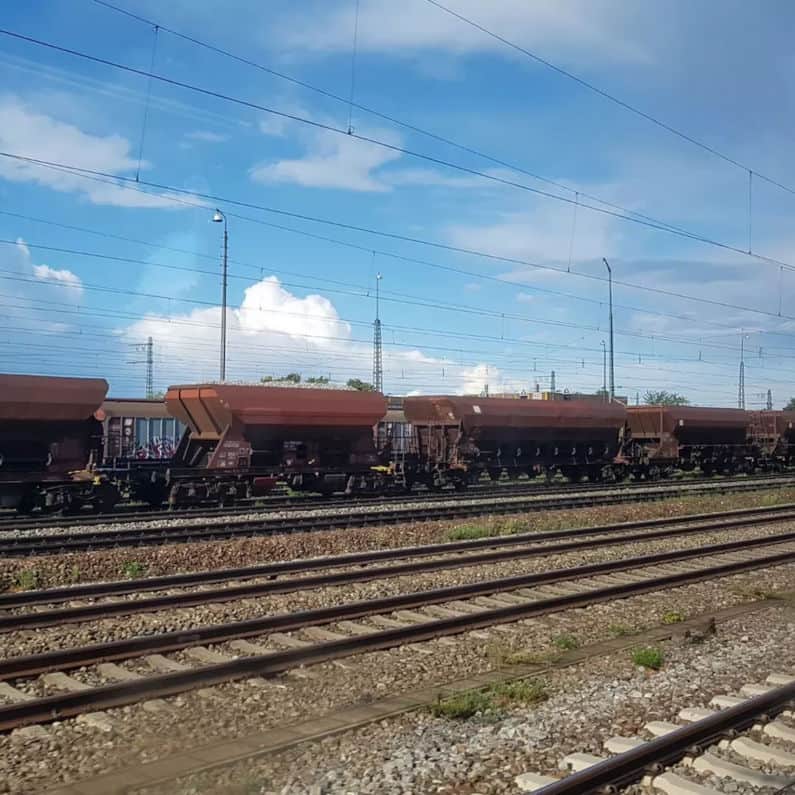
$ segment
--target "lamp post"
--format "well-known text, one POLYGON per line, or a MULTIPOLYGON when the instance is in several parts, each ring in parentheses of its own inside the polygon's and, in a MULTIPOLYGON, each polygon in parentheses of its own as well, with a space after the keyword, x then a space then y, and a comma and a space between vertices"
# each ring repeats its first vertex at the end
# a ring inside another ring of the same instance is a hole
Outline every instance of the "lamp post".
POLYGON ((220 381, 224 382, 226 378, 226 352, 227 298, 228 272, 228 234, 227 219, 224 213, 220 209, 216 209, 213 216, 212 221, 218 223, 224 223, 223 251, 222 303, 221 330, 220 357, 220 381))
POLYGON ((603 349, 603 372, 602 393, 605 400, 607 400, 608 393, 607 390, 607 353, 606 344, 605 340, 601 340, 601 345, 603 349))
POLYGON ((609 292, 609 333, 610 355, 610 361, 609 398, 611 402, 614 398, 615 394, 614 373, 614 345, 613 322, 612 285, 612 269, 606 258, 602 258, 608 272, 609 292))

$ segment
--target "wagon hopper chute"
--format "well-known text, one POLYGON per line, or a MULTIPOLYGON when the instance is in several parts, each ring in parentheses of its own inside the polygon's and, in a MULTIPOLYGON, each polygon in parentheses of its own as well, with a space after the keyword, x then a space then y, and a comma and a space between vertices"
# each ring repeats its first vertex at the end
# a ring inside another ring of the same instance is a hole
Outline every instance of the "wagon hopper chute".
POLYGON ((99 508, 108 508, 115 501, 112 489, 97 482, 92 473, 101 456, 102 428, 98 413, 109 386, 104 379, 72 378, 23 375, 0 375, 0 504, 26 512, 38 509, 78 508, 87 503, 99 508))
POLYGON ((595 480, 620 476, 623 465, 615 460, 620 450, 626 415, 624 404, 599 401, 569 400, 554 401, 472 397, 430 396, 426 397, 407 397, 404 401, 404 412, 414 431, 419 463, 417 477, 431 485, 440 485, 440 481, 449 481, 458 486, 474 481, 485 471, 495 479, 505 472, 510 476, 546 474, 550 476, 557 471, 574 480, 586 475, 595 480))
POLYGON ((631 440, 631 454, 638 467, 645 467, 653 474, 677 467, 687 471, 700 467, 705 475, 717 472, 727 474, 747 468, 749 456, 749 414, 741 409, 676 406, 635 406, 627 409, 631 440))
POLYGON ((375 488, 380 462, 374 443, 374 428, 386 412, 386 399, 380 394, 345 390, 251 385, 203 384, 170 387, 165 397, 169 413, 187 426, 174 458, 175 477, 184 481, 188 470, 194 477, 197 470, 203 472, 207 484, 211 474, 216 483, 234 484, 235 494, 243 487, 250 490, 272 485, 274 477, 283 477, 292 488, 328 492, 375 488))

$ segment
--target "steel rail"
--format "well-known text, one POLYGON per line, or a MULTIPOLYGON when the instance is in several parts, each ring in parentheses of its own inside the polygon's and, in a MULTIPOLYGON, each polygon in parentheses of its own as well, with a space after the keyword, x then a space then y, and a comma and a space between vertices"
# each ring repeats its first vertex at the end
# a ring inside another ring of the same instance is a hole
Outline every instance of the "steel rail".
MULTIPOLYGON (((411 561, 390 565, 319 574, 250 584, 144 598, 109 602, 0 616, 0 633, 140 613, 182 608, 300 591, 444 570, 497 563, 583 549, 590 549, 643 540, 704 532, 704 527, 696 526, 672 531, 667 529, 590 541, 584 540, 547 545, 542 547, 514 548, 483 552, 449 558, 411 561)), ((795 540, 795 531, 786 533, 711 545, 684 551, 686 557, 786 542, 795 540)), ((749 520, 738 519, 733 522, 719 522, 709 525, 706 530, 748 526, 749 520)), ((648 558, 641 556, 618 561, 623 564, 628 561, 637 565, 648 558)), ((771 521, 767 517, 751 524, 771 521)), ((569 572, 580 572, 576 566, 569 572)), ((649 559, 654 562, 653 554, 649 559)))
MULTIPOLYGON (((325 496, 311 494, 301 497, 263 497, 250 500, 252 504, 227 507, 191 507, 182 509, 156 510, 144 507, 120 509, 101 515, 87 512, 75 515, 50 514, 32 517, 21 517, 16 514, 6 515, 0 511, 0 531, 32 529, 55 527, 87 526, 111 523, 179 519, 198 519, 222 516, 237 516, 277 509, 284 511, 331 508, 338 505, 347 506, 375 505, 415 501, 431 503, 451 499, 474 499, 497 495, 504 496, 580 493, 603 490, 607 488, 630 490, 648 488, 651 482, 548 484, 526 480, 518 482, 507 481, 504 485, 484 484, 470 486, 466 491, 460 492, 451 489, 438 492, 423 491, 399 494, 364 494, 325 496)), ((733 477, 671 480, 655 485, 719 484, 723 485, 759 483, 777 484, 795 482, 792 474, 773 474, 733 477)))
MULTIPOLYGON (((354 565, 366 565, 382 561, 423 557, 507 546, 520 546, 529 542, 544 542, 583 535, 597 536, 647 528, 670 527, 693 524, 692 528, 671 529, 664 534, 645 533, 635 536, 616 536, 614 543, 658 538, 719 529, 780 522, 795 517, 795 502, 781 505, 647 519, 615 524, 588 526, 551 531, 519 533, 464 540, 290 560, 239 568, 230 568, 150 577, 138 580, 127 579, 0 594, 0 611, 38 604, 52 604, 79 598, 118 595, 264 577, 270 577, 354 565)), ((608 542, 594 539, 582 541, 582 547, 598 546, 608 542)))
MULTIPOLYGON (((795 551, 788 551, 752 560, 736 561, 693 571, 676 573, 652 579, 491 610, 316 644, 299 649, 241 658, 200 668, 36 699, 0 707, 0 730, 7 730, 28 724, 50 722, 90 711, 103 710, 151 699, 170 696, 200 687, 206 687, 255 676, 272 676, 298 666, 315 664, 353 655, 447 636, 569 608, 579 607, 759 568, 782 564, 795 559, 795 551)), ((364 611, 373 602, 359 603, 364 611)), ((286 622, 295 617, 289 616, 279 617, 286 622)))
MULTIPOLYGON (((21 677, 58 669, 68 669, 102 662, 176 650, 198 644, 218 643, 278 631, 290 631, 373 615, 509 591, 531 586, 538 586, 691 559, 710 554, 723 554, 752 547, 775 546, 795 540, 795 533, 789 533, 787 538, 750 545, 746 542, 731 542, 694 549, 648 555, 620 560, 478 582, 299 611, 228 623, 131 638, 123 640, 0 660, 0 680, 21 677)), ((783 562, 795 558, 795 550, 760 558, 783 562)), ((606 591, 619 593, 630 584, 606 591)), ((602 591, 590 590, 582 592, 580 596, 602 591)), ((541 600, 530 604, 545 604, 551 600, 541 600)), ((664 578, 653 581, 664 582, 664 578)))
POLYGON ((755 483, 745 483, 728 487, 722 484, 705 484, 670 487, 654 487, 647 490, 549 498, 517 498, 510 501, 497 500, 436 507, 417 507, 380 511, 304 517, 262 518, 214 524, 199 524, 85 533, 10 537, 0 538, 0 557, 14 557, 91 550, 124 546, 144 546, 168 543, 181 543, 275 534, 382 525, 410 521, 426 521, 475 517, 493 514, 506 515, 525 512, 529 509, 548 510, 662 500, 677 496, 715 493, 756 491, 769 487, 755 483))
POLYGON ((535 790, 534 795, 588 795, 592 793, 615 792, 619 788, 637 781, 650 771, 660 770, 664 767, 675 763, 687 755, 695 755, 727 735, 746 729, 765 716, 772 716, 784 710, 795 698, 795 681, 747 700, 657 738, 535 790))
MULTIPOLYGON (((470 487, 465 491, 446 490, 439 492, 423 491, 398 494, 364 494, 324 496, 308 493, 301 497, 263 497, 250 499, 246 505, 174 508, 170 510, 157 510, 146 507, 117 509, 101 515, 87 511, 65 515, 57 513, 27 517, 14 514, 6 517, 0 512, 0 531, 60 527, 101 525, 110 523, 181 519, 196 519, 245 515, 277 509, 284 512, 350 506, 390 504, 411 501, 431 503, 451 499, 481 498, 499 495, 508 496, 564 493, 568 491, 585 492, 608 488, 612 484, 563 484, 551 485, 524 481, 519 483, 507 482, 502 486, 484 484, 470 487)), ((719 481, 704 481, 709 483, 762 482, 775 483, 781 480, 786 481, 793 476, 779 475, 724 479, 719 481)), ((649 483, 615 483, 612 487, 629 489, 648 487, 649 483)), ((695 481, 671 481, 678 483, 695 481)))

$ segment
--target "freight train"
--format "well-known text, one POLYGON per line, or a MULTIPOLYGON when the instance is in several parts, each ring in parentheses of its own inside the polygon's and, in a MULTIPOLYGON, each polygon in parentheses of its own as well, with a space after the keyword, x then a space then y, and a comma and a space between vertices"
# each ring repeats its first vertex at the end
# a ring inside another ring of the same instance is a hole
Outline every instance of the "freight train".
POLYGON ((409 490, 415 487, 464 489, 485 475, 493 479, 562 475, 571 481, 618 481, 629 478, 654 480, 680 470, 700 470, 704 475, 781 470, 791 465, 795 456, 795 412, 663 406, 628 406, 596 399, 538 400, 460 396, 414 396, 403 399, 401 415, 381 394, 338 389, 204 383, 170 387, 152 419, 141 416, 151 407, 140 403, 131 408, 104 402, 108 386, 105 380, 13 375, 0 375, 0 506, 24 512, 111 510, 121 499, 159 505, 227 504, 269 492, 279 481, 298 491, 353 494, 409 490), (146 455, 139 455, 138 445, 122 443, 139 421, 157 437, 183 429, 175 446, 146 443, 146 455))

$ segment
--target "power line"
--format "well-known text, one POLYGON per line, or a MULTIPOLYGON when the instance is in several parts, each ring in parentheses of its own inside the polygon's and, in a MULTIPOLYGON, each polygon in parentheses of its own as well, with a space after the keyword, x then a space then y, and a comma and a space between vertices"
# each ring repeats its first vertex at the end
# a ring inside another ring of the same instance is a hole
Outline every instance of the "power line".
MULTIPOLYGON (((151 78, 169 85, 266 113, 315 128, 345 136, 392 151, 510 187, 516 188, 552 200, 574 205, 575 199, 546 191, 491 173, 485 172, 358 133, 291 113, 281 111, 230 95, 126 65, 19 33, 0 28, 0 34, 89 61, 147 78, 151 78)), ((739 254, 795 270, 795 265, 745 250, 736 246, 670 225, 662 221, 648 220, 635 214, 630 214, 578 201, 577 206, 618 219, 739 254)))
MULTIPOLYGON (((62 171, 89 179, 113 180, 115 187, 138 191, 150 195, 142 186, 160 190, 264 212, 400 241, 418 244, 442 250, 569 275, 598 282, 607 282, 606 277, 580 272, 506 256, 376 229, 261 205, 256 203, 154 182, 141 180, 137 182, 129 177, 7 152, 0 152, 0 156, 62 171)), ((748 312, 776 318, 795 320, 795 317, 712 299, 688 295, 680 292, 614 279, 612 283, 623 287, 739 311, 748 312)), ((738 253, 795 270, 795 265, 765 257, 755 253, 750 254, 740 249, 735 249, 738 253)), ((194 204, 175 198, 177 202, 206 209, 205 205, 194 204)), ((243 216, 234 216, 252 221, 256 220, 243 216)))
POLYGON ((795 194, 795 189, 754 169, 732 157, 661 120, 607 91, 540 56, 534 52, 500 35, 477 22, 435 0, 425 0, 430 4, 510 48, 565 77, 651 123, 734 166, 775 186, 791 194, 795 194))

